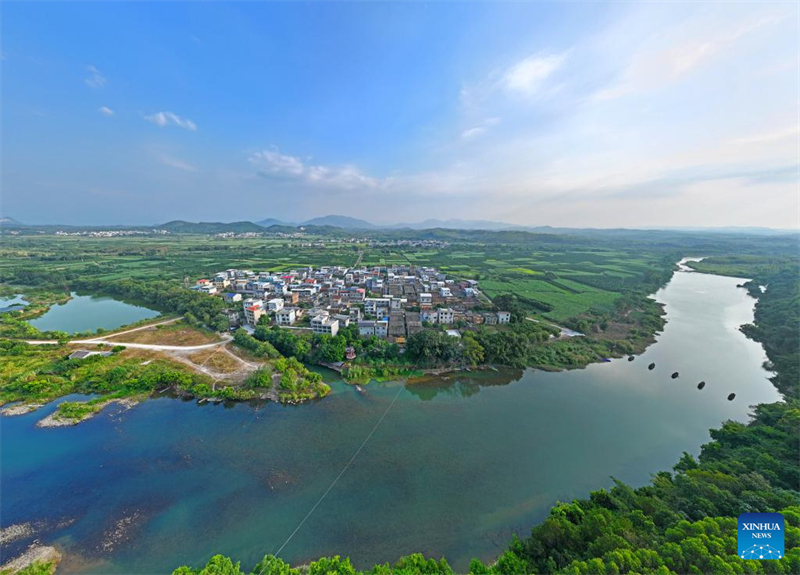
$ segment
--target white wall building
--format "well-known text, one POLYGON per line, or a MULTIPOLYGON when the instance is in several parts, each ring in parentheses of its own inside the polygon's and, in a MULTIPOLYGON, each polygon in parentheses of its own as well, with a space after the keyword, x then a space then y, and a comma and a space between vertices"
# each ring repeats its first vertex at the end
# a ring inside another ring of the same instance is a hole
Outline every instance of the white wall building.
POLYGON ((320 314, 314 317, 311 321, 311 326, 314 333, 331 335, 332 336, 336 336, 339 329, 339 321, 328 316, 320 314))
POLYGON ((275 312, 282 310, 284 306, 284 300, 280 298, 275 298, 267 301, 267 310, 275 312))
POLYGON ((454 320, 454 311, 449 308, 441 308, 437 310, 437 322, 440 324, 452 324, 454 320))
POLYGON ((358 321, 359 334, 363 337, 367 337, 375 335, 375 321, 358 321))
POLYGON ((296 319, 296 310, 293 308, 284 308, 275 312, 275 323, 278 325, 291 325, 295 323, 296 319))

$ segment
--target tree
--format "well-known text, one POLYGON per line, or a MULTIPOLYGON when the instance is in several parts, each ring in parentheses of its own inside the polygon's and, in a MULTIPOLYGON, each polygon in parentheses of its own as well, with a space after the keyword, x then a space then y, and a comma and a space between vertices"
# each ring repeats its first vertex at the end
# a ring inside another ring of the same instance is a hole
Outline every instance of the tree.
POLYGON ((465 361, 470 365, 475 366, 483 363, 485 357, 484 348, 475 338, 472 332, 466 332, 462 338, 462 349, 461 351, 465 361))

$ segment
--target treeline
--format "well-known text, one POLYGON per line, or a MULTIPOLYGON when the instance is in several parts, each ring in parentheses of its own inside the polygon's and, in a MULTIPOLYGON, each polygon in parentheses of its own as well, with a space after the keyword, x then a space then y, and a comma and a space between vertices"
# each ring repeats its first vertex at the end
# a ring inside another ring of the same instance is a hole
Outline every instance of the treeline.
POLYGON ((763 278, 764 283, 768 285, 766 292, 760 296, 755 311, 755 323, 742 326, 742 331, 749 337, 763 344, 770 362, 770 366, 776 372, 772 379, 777 389, 785 395, 797 397, 797 388, 800 378, 800 269, 796 264, 792 263, 780 270, 763 278))

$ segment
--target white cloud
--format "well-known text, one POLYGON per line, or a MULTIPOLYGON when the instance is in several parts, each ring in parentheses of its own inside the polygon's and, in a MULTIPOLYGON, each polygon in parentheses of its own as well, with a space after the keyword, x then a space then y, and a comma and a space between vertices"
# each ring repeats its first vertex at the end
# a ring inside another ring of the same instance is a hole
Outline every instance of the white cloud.
POLYGON ((164 154, 159 157, 159 161, 163 164, 170 167, 184 171, 191 172, 197 172, 198 168, 190 163, 164 154))
POLYGON ((462 132, 461 137, 464 140, 471 140, 483 134, 491 127, 495 125, 499 122, 499 118, 494 117, 492 118, 488 118, 478 125, 466 129, 462 132))
POLYGON ((645 41, 634 54, 617 81, 597 92, 594 97, 599 100, 607 100, 630 94, 656 89, 676 81, 695 69, 730 51, 737 42, 761 28, 779 22, 781 17, 766 16, 752 20, 735 22, 724 29, 725 24, 718 21, 708 31, 687 28, 674 30, 671 33, 653 36, 656 40, 649 42, 645 41), (673 35, 679 36, 676 40, 673 35))
POLYGON ((183 118, 172 112, 166 111, 162 112, 158 112, 143 118, 148 121, 160 127, 164 127, 169 125, 173 125, 192 131, 197 131, 197 126, 193 121, 183 118))
POLYGON ((92 65, 88 65, 86 68, 90 75, 84 79, 86 85, 92 88, 99 88, 104 86, 107 82, 107 80, 100 72, 96 67, 92 65))
POLYGON ((733 143, 742 145, 771 143, 772 142, 790 138, 797 138, 800 133, 800 126, 795 126, 786 129, 752 135, 750 136, 737 138, 733 140, 733 143))
POLYGON ((104 106, 101 106, 98 110, 99 112, 105 116, 110 117, 114 115, 114 111, 108 107, 104 106))
POLYGON ((365 174, 353 165, 336 166, 308 165, 300 158, 281 153, 276 147, 272 149, 253 153, 249 158, 250 163, 257 169, 260 175, 292 179, 306 183, 347 190, 363 189, 368 188, 375 189, 384 184, 386 180, 382 182, 365 174))
POLYGON ((545 81, 557 70, 561 67, 566 58, 566 54, 560 54, 544 55, 536 54, 528 57, 511 66, 505 73, 502 79, 502 86, 508 92, 525 96, 535 95, 541 88, 545 81))

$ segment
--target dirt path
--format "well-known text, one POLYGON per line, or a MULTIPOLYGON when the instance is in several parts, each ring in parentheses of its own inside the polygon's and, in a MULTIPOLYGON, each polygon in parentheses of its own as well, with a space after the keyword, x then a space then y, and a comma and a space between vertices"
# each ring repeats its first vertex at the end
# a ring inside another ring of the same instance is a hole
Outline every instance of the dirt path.
MULTIPOLYGON (((233 340, 230 335, 225 334, 219 342, 190 346, 179 346, 156 344, 150 344, 132 343, 121 341, 109 340, 104 337, 80 340, 73 340, 66 343, 71 345, 78 344, 85 344, 92 345, 103 344, 113 346, 121 345, 129 348, 159 351, 197 351, 211 348, 225 344, 233 340)), ((26 343, 34 345, 46 345, 58 344, 57 340, 27 340, 26 343)), ((115 337, 120 334, 114 334, 115 337)))
POLYGON ((134 328, 118 332, 102 334, 104 338, 114 337, 151 328, 162 325, 173 323, 183 319, 183 315, 179 317, 170 319, 155 323, 148 324, 134 328))

